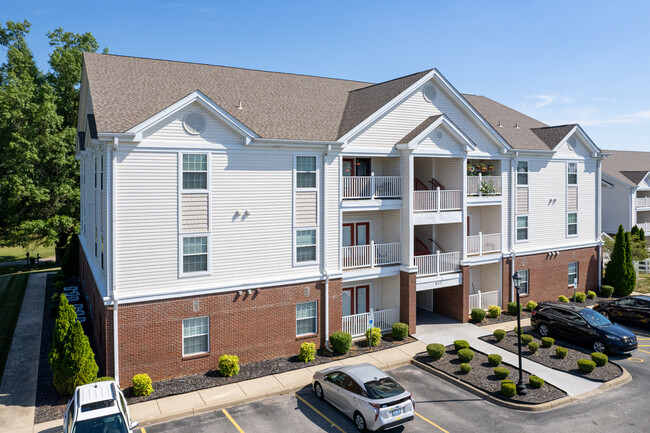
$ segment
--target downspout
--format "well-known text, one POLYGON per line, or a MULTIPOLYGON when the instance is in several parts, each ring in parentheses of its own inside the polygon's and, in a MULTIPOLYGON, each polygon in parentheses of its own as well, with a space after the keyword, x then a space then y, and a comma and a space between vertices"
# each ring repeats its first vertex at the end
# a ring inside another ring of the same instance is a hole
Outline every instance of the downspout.
POLYGON ((114 239, 114 234, 115 214, 114 210, 115 204, 115 196, 114 192, 115 178, 116 154, 119 144, 118 136, 113 138, 112 156, 109 160, 111 165, 110 176, 110 187, 109 191, 110 196, 109 207, 110 224, 107 224, 110 233, 107 237, 110 243, 110 253, 108 256, 110 261, 109 270, 107 274, 111 276, 110 283, 110 291, 113 301, 113 344, 114 366, 114 378, 119 386, 119 361, 118 326, 118 296, 114 286, 114 266, 113 266, 115 254, 114 239))
POLYGON ((602 281, 602 249, 603 241, 601 237, 602 229, 602 182, 601 178, 602 174, 602 160, 600 157, 597 161, 597 173, 596 184, 597 192, 596 197, 597 203, 596 207, 597 211, 596 218, 597 218, 596 229, 596 238, 598 242, 598 289, 600 293, 602 281))
POLYGON ((327 268, 327 216, 326 212, 327 194, 327 184, 326 159, 331 149, 331 144, 328 144, 323 156, 322 167, 323 165, 323 183, 322 206, 323 242, 323 246, 322 271, 325 276, 325 288, 324 292, 325 299, 324 303, 325 311, 325 317, 324 334, 326 342, 325 345, 328 350, 329 348, 329 276, 327 268))
POLYGON ((515 296, 512 278, 514 274, 516 255, 514 248, 514 242, 516 234, 515 225, 516 227, 515 204, 516 180, 515 163, 515 159, 517 155, 516 151, 510 161, 510 185, 509 208, 510 221, 509 228, 510 233, 509 248, 511 255, 511 269, 509 278, 510 296, 510 301, 513 301, 515 296))

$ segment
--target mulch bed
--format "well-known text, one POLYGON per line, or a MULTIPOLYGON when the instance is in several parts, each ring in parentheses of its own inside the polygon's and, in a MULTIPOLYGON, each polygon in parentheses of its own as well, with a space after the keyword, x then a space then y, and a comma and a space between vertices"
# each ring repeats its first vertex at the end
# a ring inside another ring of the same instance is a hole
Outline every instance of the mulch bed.
MULTIPOLYGON (((532 388, 528 382, 530 373, 522 371, 522 377, 528 391, 527 395, 516 395, 512 397, 506 397, 501 392, 500 380, 494 374, 494 367, 489 365, 487 355, 473 349, 475 354, 470 364, 472 368, 469 373, 463 373, 460 369, 460 361, 457 357, 454 345, 446 346, 446 354, 439 360, 433 360, 426 352, 416 355, 414 359, 446 373, 483 391, 496 398, 526 404, 538 404, 558 399, 567 396, 565 392, 546 382, 540 389, 532 388)), ((518 369, 503 362, 500 366, 507 367, 510 371, 509 380, 518 381, 518 369)))
MULTIPOLYGON (((216 370, 203 373, 160 381, 153 383, 154 392, 147 396, 135 396, 131 387, 122 390, 129 404, 133 404, 146 401, 199 390, 285 372, 297 369, 370 353, 413 342, 418 340, 410 336, 401 341, 395 340, 389 335, 385 335, 376 347, 368 347, 365 339, 353 342, 349 352, 344 355, 337 355, 324 349, 318 349, 314 361, 307 364, 299 360, 297 355, 283 357, 242 365, 238 375, 231 377, 224 377, 216 370)), ((52 376, 48 361, 48 355, 51 348, 55 317, 50 313, 51 296, 55 293, 54 284, 54 275, 48 275, 41 345, 35 415, 34 423, 40 423, 62 418, 68 402, 68 398, 59 396, 53 385, 52 376)), ((91 345, 96 352, 91 331, 89 319, 84 325, 84 330, 91 341, 91 345)), ((69 280, 70 286, 76 280, 69 280)), ((99 376, 105 374, 100 371, 99 376)))
MULTIPOLYGON (((541 338, 535 334, 531 334, 540 346, 537 352, 533 354, 529 351, 527 345, 522 343, 522 356, 545 366, 574 375, 601 382, 609 381, 622 375, 623 371, 619 366, 611 362, 602 367, 598 367, 591 373, 582 373, 578 368, 577 359, 591 359, 590 352, 578 350, 565 346, 561 346, 567 348, 567 356, 563 359, 558 358, 555 354, 555 349, 558 345, 557 342, 549 348, 542 347, 541 338)), ((481 337, 482 340, 513 353, 517 353, 518 348, 517 337, 514 332, 508 332, 503 340, 499 343, 494 336, 481 337)))

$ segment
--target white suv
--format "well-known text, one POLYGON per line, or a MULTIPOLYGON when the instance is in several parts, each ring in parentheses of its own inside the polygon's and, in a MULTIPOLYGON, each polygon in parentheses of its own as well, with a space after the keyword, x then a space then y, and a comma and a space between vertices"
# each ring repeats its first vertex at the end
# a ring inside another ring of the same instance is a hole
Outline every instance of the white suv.
POLYGON ((63 433, 133 433, 139 422, 131 422, 126 401, 116 382, 112 381, 103 381, 77 387, 68 405, 63 421, 63 433))

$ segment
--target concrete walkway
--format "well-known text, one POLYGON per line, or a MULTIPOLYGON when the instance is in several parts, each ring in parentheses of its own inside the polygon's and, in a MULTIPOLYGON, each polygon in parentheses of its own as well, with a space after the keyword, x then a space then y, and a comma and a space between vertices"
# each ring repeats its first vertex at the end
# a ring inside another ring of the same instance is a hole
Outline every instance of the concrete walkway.
POLYGON ((14 333, 0 389, 0 432, 29 433, 33 431, 40 349, 44 302, 47 273, 35 273, 30 276, 26 289, 24 299, 14 333))

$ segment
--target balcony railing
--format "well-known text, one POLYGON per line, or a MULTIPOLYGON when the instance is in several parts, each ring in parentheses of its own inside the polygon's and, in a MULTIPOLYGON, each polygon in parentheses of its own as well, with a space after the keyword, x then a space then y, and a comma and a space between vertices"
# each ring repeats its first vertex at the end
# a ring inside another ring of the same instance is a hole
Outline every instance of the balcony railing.
POLYGON ((460 262, 461 252, 452 252, 450 253, 439 253, 414 257, 414 264, 418 267, 417 276, 429 276, 457 272, 460 270, 460 262))
POLYGON ((388 309, 386 310, 380 310, 369 313, 364 313, 346 316, 343 316, 342 321, 342 330, 349 333, 353 338, 363 336, 369 327, 376 327, 381 328, 382 332, 391 330, 393 324, 399 321, 399 309, 388 309), (371 326, 369 323, 369 319, 372 314, 373 321, 371 326))
POLYGON ((401 176, 374 176, 374 172, 371 176, 343 176, 343 199, 364 199, 387 198, 401 198, 401 176))
POLYGON ((448 211, 461 210, 462 206, 462 195, 460 190, 442 190, 438 187, 436 190, 422 191, 413 191, 413 207, 414 211, 434 211, 438 212, 443 211, 448 211))
POLYGON ((372 240, 369 245, 347 246, 342 248, 342 265, 343 269, 349 269, 367 267, 371 267, 394 264, 398 264, 401 260, 400 253, 400 243, 389 243, 375 244, 372 240))
POLYGON ((467 194, 470 196, 485 196, 502 195, 502 176, 487 176, 479 173, 478 176, 467 176, 467 194))
POLYGON ((480 233, 477 235, 467 236, 467 255, 480 255, 497 252, 501 251, 501 233, 491 234, 484 234, 480 233))
POLYGON ((481 292, 479 289, 477 294, 469 294, 469 307, 470 311, 475 308, 486 309, 492 305, 498 306, 501 304, 500 295, 500 291, 481 292))
POLYGON ((650 207, 650 197, 637 197, 636 200, 636 207, 639 208, 643 208, 650 207))

